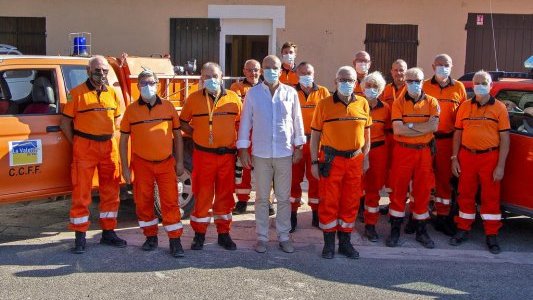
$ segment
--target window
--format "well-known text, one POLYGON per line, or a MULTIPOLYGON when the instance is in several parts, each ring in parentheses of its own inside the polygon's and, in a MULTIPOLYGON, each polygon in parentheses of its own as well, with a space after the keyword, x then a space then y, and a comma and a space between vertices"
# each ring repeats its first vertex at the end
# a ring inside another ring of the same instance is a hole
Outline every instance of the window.
POLYGON ((61 67, 64 78, 65 84, 66 90, 67 88, 67 93, 75 87, 84 82, 88 79, 88 76, 86 67, 77 65, 63 65, 61 67))
POLYGON ((513 103, 521 110, 522 110, 528 107, 533 106, 533 91, 527 91, 519 90, 521 91, 513 90, 501 90, 495 97, 501 101, 509 101, 513 103))

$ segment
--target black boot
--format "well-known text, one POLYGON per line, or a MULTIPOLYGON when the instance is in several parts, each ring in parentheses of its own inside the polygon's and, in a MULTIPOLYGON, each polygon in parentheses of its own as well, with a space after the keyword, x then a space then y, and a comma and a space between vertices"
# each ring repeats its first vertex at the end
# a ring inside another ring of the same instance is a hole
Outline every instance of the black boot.
POLYGON ((453 246, 457 246, 461 244, 465 241, 468 240, 468 236, 469 232, 468 231, 459 229, 453 237, 449 239, 449 244, 453 246))
POLYGON ((437 215, 437 217, 431 221, 435 230, 443 233, 448 236, 453 236, 456 232, 455 224, 448 217, 448 216, 437 215))
POLYGON ((497 239, 497 235, 487 235, 486 238, 486 243, 490 252, 493 254, 498 254, 501 252, 501 248, 500 247, 497 239))
POLYGON ((142 246, 142 250, 147 251, 151 251, 155 250, 158 246, 158 237, 156 236, 147 236, 145 241, 142 246))
POLYGON ((311 225, 318 228, 319 226, 319 221, 318 212, 317 210, 313 210, 312 213, 312 221, 311 225))
POLYGON ((408 217, 408 221, 404 228, 404 233, 409 234, 413 234, 416 232, 416 228, 417 224, 418 221, 411 217, 408 217))
POLYGON ((337 234, 338 234, 339 244, 338 250, 339 254, 342 254, 349 258, 354 259, 358 259, 359 257, 359 253, 355 249, 351 243, 351 233, 343 232, 338 231, 337 234))
POLYGON ((236 204, 234 209, 233 212, 234 215, 244 214, 246 212, 247 206, 247 202, 242 201, 238 201, 236 204))
POLYGON ((275 215, 275 211, 274 207, 272 203, 270 203, 269 206, 269 216, 271 216, 275 215))
POLYGON ((222 234, 218 234, 218 244, 227 250, 235 250, 237 249, 236 245, 232 240, 229 234, 230 233, 220 233, 222 234))
POLYGON ((205 233, 195 233, 191 247, 192 250, 202 250, 205 240, 205 233))
POLYGON ((289 232, 292 233, 296 230, 297 224, 297 212, 291 212, 291 219, 290 217, 291 224, 291 228, 289 232))
POLYGON ((373 242, 377 242, 379 238, 375 228, 375 225, 365 225, 365 230, 364 234, 368 239, 369 241, 373 242))
POLYGON ((394 247, 398 246, 399 239, 400 235, 401 225, 403 222, 403 218, 399 217, 392 217, 391 215, 390 219, 391 227, 391 233, 389 237, 387 238, 386 242, 386 246, 390 247, 394 247))
POLYGON ((325 232, 323 233, 324 241, 324 247, 322 253, 322 257, 327 259, 331 259, 334 258, 335 250, 335 232, 325 232))
POLYGON ((435 246, 433 241, 429 236, 426 229, 426 221, 424 220, 418 220, 416 230, 416 241, 420 242, 424 247, 429 249, 433 249, 435 246))
POLYGON ((75 234, 75 244, 73 248, 71 250, 72 253, 76 254, 80 254, 85 253, 86 239, 86 233, 84 232, 76 231, 75 234))
POLYGON ((127 242, 117 236, 114 230, 103 230, 102 232, 102 236, 99 243, 112 246, 119 248, 123 248, 127 246, 127 242))
POLYGON ((182 247, 180 238, 170 238, 169 240, 170 252, 171 256, 176 257, 184 257, 184 251, 182 247))

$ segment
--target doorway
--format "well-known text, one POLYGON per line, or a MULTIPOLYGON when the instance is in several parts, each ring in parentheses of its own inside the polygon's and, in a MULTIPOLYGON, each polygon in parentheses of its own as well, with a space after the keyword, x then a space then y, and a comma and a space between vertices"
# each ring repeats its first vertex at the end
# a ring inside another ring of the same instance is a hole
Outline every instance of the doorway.
POLYGON ((226 55, 225 59, 226 73, 227 76, 242 76, 242 70, 244 62, 249 59, 254 59, 261 62, 264 57, 268 55, 269 36, 263 35, 226 35, 226 52, 225 50, 226 55))

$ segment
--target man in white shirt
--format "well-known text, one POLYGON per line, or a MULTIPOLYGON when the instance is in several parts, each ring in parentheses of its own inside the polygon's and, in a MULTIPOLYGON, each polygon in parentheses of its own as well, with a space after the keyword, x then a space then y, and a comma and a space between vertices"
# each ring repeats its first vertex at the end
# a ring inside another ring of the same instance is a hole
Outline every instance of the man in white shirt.
POLYGON ((289 238, 291 206, 289 199, 290 195, 292 172, 292 164, 302 159, 302 147, 306 142, 301 111, 297 93, 295 89, 280 82, 279 78, 281 73, 281 61, 275 55, 269 55, 263 59, 262 65, 264 81, 250 89, 247 93, 240 122, 239 135, 237 142, 240 160, 245 168, 253 168, 256 181, 256 193, 255 208, 257 243, 255 250, 260 253, 266 252, 267 248, 269 224, 269 200, 272 183, 277 201, 276 228, 280 247, 284 252, 290 253, 294 252, 294 248, 289 238), (251 158, 247 150, 252 142, 253 146, 251 158), (251 142, 249 136, 252 131, 251 142))

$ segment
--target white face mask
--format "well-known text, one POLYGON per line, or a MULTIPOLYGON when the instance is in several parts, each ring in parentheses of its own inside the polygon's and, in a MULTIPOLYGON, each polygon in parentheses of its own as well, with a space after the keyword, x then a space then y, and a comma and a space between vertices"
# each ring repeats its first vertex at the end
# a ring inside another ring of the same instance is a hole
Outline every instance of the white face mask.
POLYGON ((369 67, 369 63, 363 62, 357 62, 356 65, 356 69, 357 73, 361 74, 365 74, 368 73, 369 67))
POLYGON ((292 64, 290 65, 294 64, 295 60, 295 54, 285 54, 283 55, 282 56, 282 62, 286 64, 292 64))
POLYGON ((144 100, 152 99, 156 96, 157 90, 157 85, 151 86, 152 85, 148 85, 141 87, 141 95, 144 100))

